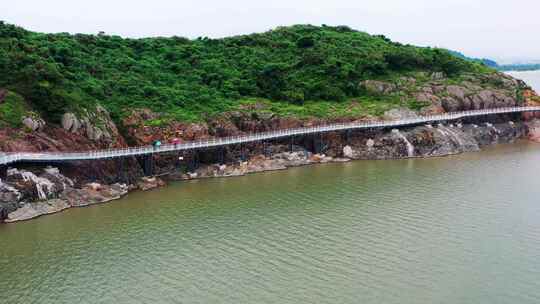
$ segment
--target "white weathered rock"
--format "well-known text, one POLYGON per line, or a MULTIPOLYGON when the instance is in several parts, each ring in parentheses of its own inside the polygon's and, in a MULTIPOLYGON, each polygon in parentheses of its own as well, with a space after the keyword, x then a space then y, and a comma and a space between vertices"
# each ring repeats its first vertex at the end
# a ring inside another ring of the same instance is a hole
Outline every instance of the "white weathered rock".
POLYGON ((48 199, 52 195, 59 189, 56 189, 55 184, 48 179, 36 176, 34 173, 27 171, 23 170, 19 170, 15 168, 7 170, 7 176, 20 175, 24 181, 30 181, 35 185, 39 200, 44 200, 48 199))
POLYGON ((118 133, 117 127, 111 119, 109 113, 103 107, 98 105, 95 112, 84 110, 79 118, 73 113, 65 113, 62 118, 62 127, 67 131, 74 133, 81 131, 87 138, 93 141, 106 140, 111 140, 114 134, 118 133))
POLYGON ((73 187, 74 185, 74 181, 69 178, 61 174, 58 168, 52 167, 48 166, 50 167, 45 168, 43 173, 40 177, 46 178, 52 181, 59 186, 61 185, 61 187, 57 187, 58 189, 56 190, 64 190, 68 188, 69 187, 73 187))
POLYGON ((93 126, 88 123, 86 126, 86 135, 90 140, 97 141, 101 139, 104 133, 103 132, 101 129, 93 126))
POLYGON ((431 79, 436 80, 441 80, 445 78, 446 77, 444 73, 445 72, 435 72, 431 74, 431 79))
POLYGON ((100 191, 102 187, 102 185, 98 183, 89 183, 85 185, 85 188, 90 189, 94 191, 100 191))
POLYGON ((22 121, 23 124, 29 129, 33 131, 37 131, 43 129, 43 128, 45 125, 45 121, 39 118, 29 117, 24 117, 22 121))
POLYGON ((80 128, 81 127, 81 123, 74 113, 65 113, 62 118, 62 126, 65 130, 73 133, 77 132, 80 128))
POLYGON ((375 144, 375 141, 372 139, 368 139, 366 143, 366 146, 369 148, 373 148, 375 144))
POLYGON ((353 158, 354 156, 354 152, 352 148, 353 147, 346 145, 343 149, 343 156, 349 158, 353 158))

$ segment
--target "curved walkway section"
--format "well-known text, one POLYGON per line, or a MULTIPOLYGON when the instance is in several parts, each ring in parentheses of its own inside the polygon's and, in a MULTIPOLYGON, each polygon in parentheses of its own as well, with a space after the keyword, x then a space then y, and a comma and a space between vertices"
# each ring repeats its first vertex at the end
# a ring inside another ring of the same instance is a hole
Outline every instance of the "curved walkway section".
POLYGON ((0 153, 0 165, 4 165, 17 162, 57 162, 81 160, 94 160, 145 155, 156 153, 160 153, 217 147, 289 137, 337 131, 378 128, 400 127, 431 123, 457 120, 470 117, 498 114, 503 114, 540 111, 540 106, 530 106, 526 107, 510 107, 493 109, 475 110, 442 114, 438 115, 422 116, 418 118, 392 121, 371 121, 346 123, 312 127, 280 130, 247 135, 186 142, 178 145, 166 144, 158 148, 150 146, 116 149, 81 152, 44 152, 34 153, 26 152, 0 153))

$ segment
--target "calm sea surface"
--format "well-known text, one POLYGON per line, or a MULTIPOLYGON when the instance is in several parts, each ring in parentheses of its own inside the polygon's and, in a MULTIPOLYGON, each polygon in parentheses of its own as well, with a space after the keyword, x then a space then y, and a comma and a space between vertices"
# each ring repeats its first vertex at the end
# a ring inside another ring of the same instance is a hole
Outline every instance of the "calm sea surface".
POLYGON ((181 182, 153 192, 133 193, 119 201, 88 208, 77 209, 27 222, 0 226, 0 303, 327 303, 540 303, 540 145, 525 142, 513 145, 502 145, 480 152, 444 158, 389 161, 364 161, 299 168, 244 177, 181 182))
POLYGON ((513 77, 524 80, 526 82, 534 89, 539 93, 540 93, 540 71, 527 71, 525 72, 509 72, 507 73, 513 76, 513 77))

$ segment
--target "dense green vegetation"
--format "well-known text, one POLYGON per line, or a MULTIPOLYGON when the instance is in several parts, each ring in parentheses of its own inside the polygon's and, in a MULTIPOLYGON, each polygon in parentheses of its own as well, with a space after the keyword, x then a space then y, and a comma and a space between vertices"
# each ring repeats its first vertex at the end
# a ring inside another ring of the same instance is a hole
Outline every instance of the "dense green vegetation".
POLYGON ((374 108, 376 112, 397 101, 373 100, 362 91, 359 82, 366 79, 384 79, 405 73, 441 71, 452 77, 463 73, 489 70, 483 64, 463 60, 442 49, 422 48, 393 42, 383 36, 373 36, 342 26, 335 27, 302 25, 278 28, 269 32, 219 39, 200 38, 193 40, 179 37, 165 38, 126 39, 117 36, 95 35, 46 34, 31 32, 9 24, 0 23, 0 88, 6 88, 21 95, 31 106, 48 120, 57 121, 65 111, 76 111, 96 103, 103 104, 117 119, 133 108, 147 107, 176 119, 198 120, 210 115, 237 108, 244 102, 257 98, 267 99, 280 114, 310 113, 310 108, 319 108, 319 112, 330 108, 341 109, 350 108, 353 99, 367 101, 361 108, 374 108))
POLYGON ((21 96, 12 92, 7 92, 5 96, 4 95, 0 104, 0 127, 4 124, 11 126, 19 127, 22 126, 22 121, 23 117, 29 110, 25 103, 24 98, 21 96))
POLYGON ((475 58, 469 57, 459 52, 451 50, 449 50, 450 53, 460 58, 470 61, 481 63, 489 67, 496 68, 499 66, 497 62, 493 60, 485 58, 475 58))

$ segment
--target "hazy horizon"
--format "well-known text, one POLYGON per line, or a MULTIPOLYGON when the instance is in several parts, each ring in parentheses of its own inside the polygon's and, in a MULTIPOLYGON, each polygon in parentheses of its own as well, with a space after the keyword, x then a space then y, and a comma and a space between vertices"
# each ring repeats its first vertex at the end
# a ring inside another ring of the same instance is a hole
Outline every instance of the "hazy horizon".
POLYGON ((406 2, 397 0, 382 0, 366 3, 348 0, 338 0, 330 2, 320 0, 276 1, 269 3, 257 3, 245 0, 233 0, 225 3, 205 0, 186 0, 182 1, 160 0, 149 2, 137 1, 112 1, 96 0, 91 3, 76 3, 65 0, 53 0, 46 2, 31 0, 19 0, 18 2, 0 3, 0 20, 21 26, 32 31, 57 33, 62 32, 95 34, 102 30, 108 34, 127 37, 180 36, 195 38, 199 36, 220 37, 266 31, 276 27, 296 24, 331 25, 344 25, 373 34, 383 34, 395 41, 422 46, 443 47, 461 52, 468 56, 494 59, 501 63, 520 62, 540 62, 540 43, 535 37, 540 21, 536 14, 540 11, 540 3, 532 0, 516 0, 511 3, 500 0, 480 0, 473 3, 463 0, 442 1, 412 0, 406 2))

